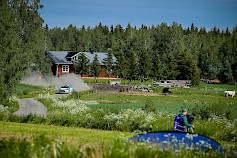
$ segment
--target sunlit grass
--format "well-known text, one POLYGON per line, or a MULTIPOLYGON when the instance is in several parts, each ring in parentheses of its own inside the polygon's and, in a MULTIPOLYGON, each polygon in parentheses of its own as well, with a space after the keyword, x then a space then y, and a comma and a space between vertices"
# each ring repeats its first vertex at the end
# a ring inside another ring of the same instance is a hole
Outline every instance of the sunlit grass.
MULTIPOLYGON (((171 88, 172 94, 167 96, 161 95, 162 88, 157 88, 156 96, 142 95, 136 95, 129 93, 116 93, 116 94, 88 92, 73 97, 59 98, 53 95, 45 94, 35 97, 43 102, 48 107, 48 116, 46 119, 31 116, 27 117, 19 117, 11 115, 6 115, 2 112, 0 116, 2 120, 20 122, 26 123, 20 123, 0 122, 0 138, 10 137, 19 138, 32 138, 36 135, 45 135, 55 139, 61 139, 74 147, 86 144, 91 148, 95 142, 106 146, 115 143, 115 145, 109 149, 117 154, 122 152, 116 148, 130 151, 129 147, 125 144, 116 144, 116 140, 121 134, 127 139, 136 133, 133 132, 156 131, 173 131, 173 120, 175 115, 179 113, 181 109, 185 107, 191 112, 206 112, 207 118, 202 119, 202 114, 198 114, 195 120, 195 132, 207 136, 216 140, 226 147, 236 147, 237 136, 236 129, 237 124, 236 115, 237 98, 227 98, 222 94, 226 90, 235 90, 237 85, 214 85, 202 84, 198 87, 187 89, 175 88, 171 88), (151 105, 151 109, 145 109, 146 104, 151 105), (124 132, 117 132, 119 131, 131 131, 134 133, 124 132), (153 112, 148 111, 154 108, 157 110, 153 112), (226 112, 231 115, 233 117, 227 117, 226 112)), ((135 154, 142 154, 141 150, 148 154, 152 148, 146 149, 147 145, 140 147, 134 144, 134 148, 140 148, 135 154)), ((185 157, 196 157, 193 153, 189 151, 184 151, 185 157)), ((174 157, 176 155, 169 150, 168 154, 174 157)), ((33 93, 38 91, 36 90, 31 89, 33 93)), ((163 150, 160 154, 165 154, 163 150)), ((209 157, 207 155, 203 157, 209 157)))
POLYGON ((88 142, 108 142, 106 143, 112 142, 116 139, 121 135, 128 138, 135 134, 132 133, 115 131, 98 130, 94 129, 90 129, 73 127, 66 127, 49 125, 37 124, 18 123, 10 122, 4 122, 0 121, 0 138, 9 137, 21 138, 26 137, 31 137, 35 135, 45 135, 49 136, 53 138, 59 138, 70 143, 83 142, 81 143, 88 142))
POLYGON ((55 89, 53 87, 49 87, 37 86, 25 84, 20 84, 16 86, 16 94, 18 98, 32 98, 38 96, 40 94, 44 94, 48 93, 52 94, 55 93, 55 89))

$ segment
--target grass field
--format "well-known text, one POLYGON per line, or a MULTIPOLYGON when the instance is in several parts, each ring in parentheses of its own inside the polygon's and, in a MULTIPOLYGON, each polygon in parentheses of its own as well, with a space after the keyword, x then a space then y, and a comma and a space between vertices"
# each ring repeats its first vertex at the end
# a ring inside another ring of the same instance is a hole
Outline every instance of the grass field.
MULTIPOLYGON (((93 78, 83 78, 83 81, 87 83, 110 83, 110 81, 120 81, 122 85, 123 84, 129 84, 129 81, 124 79, 111 78, 107 79, 109 78, 97 78, 96 80, 93 78)), ((146 81, 142 82, 139 80, 133 80, 131 84, 134 85, 140 85, 142 84, 147 85, 152 84, 152 80, 150 79, 148 80, 144 80, 146 81)))
POLYGON ((107 157, 111 158, 128 157, 139 157, 141 158, 146 157, 150 158, 157 157, 185 158, 186 157, 233 157, 235 153, 233 144, 224 144, 224 146, 228 152, 224 155, 217 152, 205 152, 193 150, 186 150, 182 149, 178 152, 171 151, 173 149, 160 150, 158 146, 150 144, 129 142, 127 139, 136 133, 129 133, 125 132, 98 130, 79 128, 63 127, 44 125, 40 125, 6 122, 0 122, 0 153, 2 158, 9 157, 62 157, 107 157))
POLYGON ((21 139, 25 138, 29 138, 36 135, 45 135, 55 139, 60 139, 65 141, 69 143, 70 144, 74 144, 79 143, 77 144, 89 143, 93 143, 95 142, 100 143, 104 142, 109 143, 115 142, 114 141, 121 136, 128 138, 135 134, 133 133, 122 132, 116 131, 109 131, 103 130, 89 129, 81 128, 69 127, 65 127, 48 125, 32 124, 20 123, 8 122, 4 122, 0 121, 0 138, 6 138, 13 137, 21 139))
POLYGON ((50 88, 52 89, 48 88, 40 86, 36 86, 24 84, 19 84, 16 88, 16 94, 18 98, 32 98, 38 96, 39 94, 43 94, 50 93, 52 94, 56 91, 52 88, 50 88))
MULTIPOLYGON (((237 101, 236 97, 232 98, 224 98, 224 90, 229 89, 236 89, 237 91, 237 86, 228 86, 230 85, 224 86, 224 85, 216 90, 218 88, 214 87, 213 88, 209 86, 206 91, 203 90, 204 84, 203 87, 197 88, 188 89, 172 88, 171 91, 173 94, 169 96, 157 95, 159 96, 149 96, 148 92, 146 97, 146 95, 141 95, 137 96, 130 93, 126 94, 117 94, 101 93, 97 93, 86 95, 84 95, 79 99, 86 100, 96 101, 100 104, 94 105, 89 105, 90 107, 95 108, 120 108, 118 109, 126 108, 130 108, 134 109, 138 108, 142 108, 146 102, 151 102, 155 106, 158 111, 177 112, 184 107, 191 109, 197 105, 202 105, 223 104, 227 103, 229 104, 233 104, 233 106, 237 105, 237 101)), ((162 93, 159 90, 158 93, 162 93)))
MULTIPOLYGON (((118 141, 118 139, 127 139, 138 132, 150 131, 169 130, 173 130, 173 117, 183 108, 187 108, 191 113, 196 114, 195 124, 197 133, 208 136, 220 142, 230 153, 227 157, 232 157, 234 151, 237 146, 237 133, 236 129, 237 123, 237 98, 225 98, 223 94, 225 90, 237 90, 237 85, 207 84, 202 84, 197 87, 187 89, 177 88, 171 88, 172 95, 165 96, 161 95, 162 88, 155 88, 155 95, 152 96, 147 93, 140 95, 129 93, 95 93, 94 91, 81 93, 77 95, 78 97, 71 97, 59 98, 53 95, 53 91, 40 87, 25 85, 21 85, 17 87, 17 98, 35 97, 46 105, 48 109, 48 118, 43 118, 30 116, 28 117, 19 117, 5 113, 7 109, 0 109, 0 147, 6 145, 4 148, 10 148, 7 150, 0 150, 0 153, 6 154, 10 157, 19 155, 20 147, 25 143, 25 150, 30 150, 29 157, 43 157, 44 154, 48 155, 55 152, 54 147, 55 143, 60 146, 58 150, 61 156, 55 156, 58 157, 83 157, 83 153, 87 151, 87 157, 122 157, 143 157, 147 155, 146 157, 200 157, 211 157, 224 157, 214 153, 197 153, 193 151, 181 151, 178 155, 172 151, 161 151, 156 148, 146 145, 132 144, 125 142, 118 141), (42 134, 46 138, 46 144, 39 144, 37 150, 31 151, 30 144, 37 144, 37 138, 41 139, 42 134), (16 148, 15 155, 9 156, 8 154, 12 148, 16 148), (32 153, 40 153, 42 156, 31 156, 32 153), (45 148, 46 151, 38 152, 38 148, 45 148), (57 139, 66 144, 57 144, 57 139), (74 154, 78 155, 79 152, 81 156, 75 156, 74 154), (12 147, 10 144, 16 144, 12 147), (84 150, 85 145, 88 147, 84 150), (7 139, 11 137, 15 139, 7 139), (47 150, 47 146, 51 146, 47 150)), ((103 78, 104 83, 109 81, 103 78)), ((54 155, 48 157, 55 157, 54 155)))

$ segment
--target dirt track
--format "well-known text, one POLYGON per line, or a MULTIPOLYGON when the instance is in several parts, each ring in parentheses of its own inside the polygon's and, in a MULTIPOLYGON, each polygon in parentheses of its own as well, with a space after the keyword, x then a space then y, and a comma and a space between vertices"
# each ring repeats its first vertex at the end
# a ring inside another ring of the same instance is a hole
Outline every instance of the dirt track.
POLYGON ((32 98, 27 98, 25 99, 20 99, 19 102, 19 110, 14 113, 15 114, 19 116, 26 116, 30 114, 37 115, 41 116, 46 117, 47 113, 47 110, 45 106, 40 102, 32 98))

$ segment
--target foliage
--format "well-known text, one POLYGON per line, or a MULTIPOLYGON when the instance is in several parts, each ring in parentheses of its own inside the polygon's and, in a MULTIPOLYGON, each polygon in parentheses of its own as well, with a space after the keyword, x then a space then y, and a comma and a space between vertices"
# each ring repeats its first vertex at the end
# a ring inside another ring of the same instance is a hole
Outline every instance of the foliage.
MULTIPOLYGON (((223 91, 227 89, 236 89, 236 85, 208 84, 202 84, 196 87, 188 89, 176 88, 171 89, 173 95, 169 96, 149 96, 118 94, 99 94, 91 92, 76 93, 71 96, 60 98, 52 95, 46 94, 39 95, 38 98, 48 108, 47 118, 32 115, 24 116, 18 116, 11 114, 15 110, 11 110, 12 106, 0 106, 0 120, 6 121, 38 124, 37 126, 44 126, 39 124, 45 124, 61 126, 82 127, 95 129, 112 130, 139 132, 146 131, 173 130, 173 120, 175 115, 184 107, 195 116, 195 132, 212 138, 223 143, 236 142, 237 138, 237 134, 235 128, 237 125, 237 115, 236 98, 224 98, 223 91)), ((10 102, 16 103, 19 98, 12 97, 10 102)), ((60 127, 51 127, 55 129, 60 127)), ((62 133, 56 135, 62 135, 62 133)), ((22 125, 20 127, 22 130, 22 125)))
POLYGON ((147 100, 145 103, 143 110, 145 110, 147 112, 156 112, 157 110, 154 104, 151 100, 147 100))
POLYGON ((91 94, 95 93, 95 90, 91 89, 93 90, 84 91, 84 92, 73 91, 72 94, 66 97, 66 100, 73 99, 80 99, 81 97, 85 95, 89 96, 91 94))
POLYGON ((221 73, 222 75, 220 77, 223 83, 232 83, 233 81, 233 75, 231 67, 231 65, 228 60, 225 60, 223 64, 223 67, 221 69, 221 73))
MULTIPOLYGON (((110 79, 106 78, 97 78, 96 82, 93 78, 83 78, 83 81, 86 83, 110 83, 110 81, 117 81, 122 82, 120 83, 126 85, 130 83, 129 81, 124 79, 118 78, 108 78, 110 79)), ((134 85, 139 85, 143 84, 146 85, 150 85, 152 84, 152 80, 150 79, 146 79, 142 82, 141 80, 133 80, 131 84, 134 85)))
POLYGON ((110 79, 106 78, 97 78, 96 82, 95 82, 94 78, 84 77, 82 78, 84 82, 89 84, 93 83, 109 83, 111 81, 119 81, 119 79, 115 78, 108 78, 110 79))
POLYGON ((49 93, 52 94, 56 91, 53 88, 53 87, 46 88, 41 86, 37 86, 24 84, 20 84, 16 86, 16 94, 18 98, 29 98, 36 97, 40 94, 45 94, 49 93))
POLYGON ((84 74, 88 74, 89 72, 89 67, 90 67, 88 58, 82 53, 78 56, 78 58, 75 65, 75 73, 77 73, 81 75, 82 76, 84 74))
POLYGON ((114 74, 115 74, 122 78, 126 75, 126 68, 125 70, 126 66, 126 61, 124 53, 121 51, 120 51, 117 56, 117 59, 115 63, 114 74))
POLYGON ((101 69, 100 64, 98 59, 98 55, 96 54, 92 63, 91 66, 90 72, 91 76, 94 76, 95 78, 98 77, 102 70, 101 69))
POLYGON ((192 110, 193 115, 194 115, 198 118, 203 120, 207 120, 211 118, 213 114, 214 115, 220 117, 226 118, 230 120, 232 120, 236 119, 237 109, 237 107, 233 106, 233 103, 228 103, 221 101, 218 103, 213 103, 210 105, 199 105, 195 106, 192 110), (221 107, 225 107, 224 109, 221 107))
POLYGON ((212 28, 208 31, 203 27, 198 28, 193 24, 187 28, 183 28, 182 25, 174 22, 170 25, 163 23, 150 27, 143 25, 139 28, 133 27, 129 24, 124 28, 120 25, 112 26, 110 27, 100 24, 93 28, 83 26, 80 28, 70 25, 66 29, 56 28, 49 29, 47 34, 49 43, 53 43, 52 49, 57 50, 66 50, 62 43, 68 43, 68 48, 78 50, 87 51, 91 48, 98 52, 106 52, 111 51, 117 58, 116 69, 115 73, 121 77, 129 79, 129 77, 143 80, 144 77, 153 77, 159 79, 193 79, 193 85, 198 85, 200 77, 203 78, 214 79, 218 78, 226 82, 231 82, 232 78, 236 82, 237 63, 236 62, 236 33, 237 28, 235 26, 230 33, 229 28, 224 31, 220 31, 217 27, 212 28), (226 68, 225 60, 230 61, 226 68), (225 81, 228 74, 228 81, 225 81), (222 71, 226 71, 225 75, 222 71), (227 68, 229 70, 222 70, 227 68), (152 64, 152 70, 150 68, 152 64))
POLYGON ((30 70, 39 70, 43 73, 49 71, 49 66, 47 66, 47 61, 48 61, 46 57, 43 43, 44 39, 44 31, 42 27, 43 21, 38 12, 38 10, 42 8, 42 5, 37 1, 28 1, 24 0, 22 1, 16 0, 12 1, 6 0, 2 0, 0 3, 0 14, 1 18, 0 23, 0 34, 1 38, 0 43, 0 57, 1 55, 0 64, 0 104, 5 100, 3 99, 8 99, 11 95, 15 93, 15 89, 22 77, 30 70))
POLYGON ((152 63, 151 72, 152 70, 151 76, 156 80, 161 80, 162 78, 162 68, 161 61, 160 57, 158 53, 154 53, 154 57, 152 59, 152 63))
POLYGON ((37 135, 29 139, 4 138, 0 140, 0 153, 3 158, 8 157, 26 157, 24 158, 33 157, 94 157, 114 157, 112 158, 123 157, 125 158, 130 157, 145 157, 149 158, 158 157, 182 157, 186 158, 193 157, 234 157, 235 153, 233 147, 228 148, 227 152, 223 153, 211 151, 202 151, 198 150, 182 148, 178 150, 171 149, 173 148, 162 149, 159 144, 140 143, 130 142, 122 137, 118 137, 112 144, 100 143, 95 143, 94 145, 89 143, 79 144, 74 146, 70 145, 66 142, 61 139, 56 139, 50 138, 44 135, 37 135))
MULTIPOLYGON (((143 106, 132 108, 131 105, 126 108, 120 108, 112 101, 109 106, 102 108, 97 101, 93 99, 93 93, 89 95, 82 95, 81 98, 90 98, 93 100, 79 100, 58 98, 51 95, 39 95, 39 100, 44 104, 45 104, 48 110, 46 119, 36 116, 19 117, 14 115, 8 114, 3 111, 0 114, 0 120, 28 123, 43 123, 53 125, 64 126, 81 127, 107 130, 132 131, 146 131, 169 130, 173 130, 173 120, 178 110, 176 110, 176 113, 165 111, 167 110, 159 111, 162 109, 154 103, 157 97, 151 97, 147 101, 147 97, 137 96, 128 98, 124 95, 120 97, 124 98, 118 102, 124 101, 122 104, 131 103, 136 103, 130 98, 139 98, 140 102, 143 97, 143 106), (97 108, 91 108, 92 105, 97 108)), ((236 106, 233 106, 231 102, 226 105, 226 102, 218 103, 213 107, 209 105, 205 107, 200 101, 196 103, 191 107, 188 100, 184 100, 183 104, 192 113, 196 116, 195 122, 196 132, 213 138, 219 140, 235 141, 237 138, 237 134, 234 129, 236 125, 236 106), (216 129, 223 126, 227 127, 220 130, 216 129), (226 110, 220 110, 223 106, 227 107, 226 110)), ((118 99, 114 96, 114 101, 118 99)))
POLYGON ((103 62, 106 68, 106 73, 108 77, 108 79, 113 72, 113 69, 114 65, 113 56, 111 52, 109 51, 106 58, 105 58, 103 62))

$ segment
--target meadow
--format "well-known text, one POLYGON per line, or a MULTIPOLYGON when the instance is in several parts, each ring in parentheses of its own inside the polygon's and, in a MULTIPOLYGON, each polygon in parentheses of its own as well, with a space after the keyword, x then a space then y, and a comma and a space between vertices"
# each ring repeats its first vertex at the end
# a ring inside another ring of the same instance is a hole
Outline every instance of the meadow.
MULTIPOLYGON (((30 115, 26 117, 19 117, 11 114, 13 110, 6 106, 0 108, 0 120, 5 122, 0 122, 2 128, 0 133, 1 141, 0 145, 6 145, 13 142, 17 146, 19 144, 26 144, 26 148, 40 137, 47 139, 49 150, 45 153, 49 153, 53 149, 53 142, 61 141, 65 144, 69 144, 68 147, 62 145, 60 149, 61 158, 64 152, 74 157, 83 157, 87 155, 89 157, 112 157, 121 157, 144 157, 144 155, 150 155, 150 157, 184 157, 191 157, 195 156, 208 157, 220 157, 224 156, 214 152, 202 152, 185 150, 175 153, 171 150, 160 150, 153 146, 148 144, 142 144, 132 143, 128 141, 129 137, 138 133, 156 131, 173 131, 173 120, 175 115, 179 113, 182 108, 187 108, 195 117, 195 132, 213 138, 222 144, 227 150, 226 156, 232 157, 235 153, 235 149, 237 146, 237 101, 236 97, 232 98, 225 98, 223 92, 226 90, 237 90, 237 85, 225 85, 201 84, 200 86, 188 89, 176 88, 171 88, 172 95, 165 96, 161 95, 162 88, 157 87, 153 89, 157 95, 150 95, 147 93, 140 95, 129 93, 118 93, 114 94, 106 93, 97 93, 93 90, 80 93, 74 92, 72 95, 64 97, 56 97, 53 93, 54 89, 48 89, 32 87, 32 89, 27 85, 23 85, 19 89, 18 95, 11 98, 11 102, 15 105, 18 99, 28 96, 33 96, 38 100, 45 104, 48 110, 48 116, 45 118, 30 115), (88 153, 84 154, 85 143, 88 149, 88 153), (94 142, 98 143, 97 147, 93 146, 94 142), (29 93, 22 93, 27 90, 29 93)), ((36 154, 36 150, 29 154, 36 154)), ((39 149, 43 144, 39 144, 39 149)))

